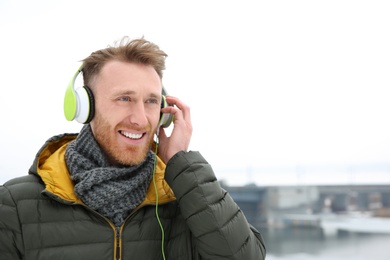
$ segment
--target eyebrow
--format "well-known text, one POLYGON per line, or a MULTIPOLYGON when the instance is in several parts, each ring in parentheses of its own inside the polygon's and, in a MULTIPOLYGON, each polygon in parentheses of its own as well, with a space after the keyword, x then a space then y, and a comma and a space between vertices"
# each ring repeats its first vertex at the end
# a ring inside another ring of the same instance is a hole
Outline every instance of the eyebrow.
MULTIPOLYGON (((132 95, 136 94, 136 91, 131 90, 127 90, 123 91, 120 90, 115 92, 111 95, 114 96, 128 95, 132 95)), ((150 92, 149 97, 157 98, 161 98, 162 94, 151 93, 150 92)))
POLYGON ((117 90, 119 91, 115 91, 113 94, 114 96, 127 95, 132 95, 136 93, 136 92, 131 90, 127 90, 123 91, 124 90, 117 90))
POLYGON ((151 97, 157 98, 161 98, 162 94, 151 93, 150 96, 151 97))

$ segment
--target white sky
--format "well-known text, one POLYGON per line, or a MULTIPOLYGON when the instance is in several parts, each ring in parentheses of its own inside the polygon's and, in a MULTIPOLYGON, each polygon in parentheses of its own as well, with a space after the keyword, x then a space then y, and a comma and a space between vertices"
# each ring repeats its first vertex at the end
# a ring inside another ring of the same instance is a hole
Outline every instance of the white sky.
POLYGON ((158 44, 169 55, 163 83, 170 94, 179 97, 191 106, 194 129, 191 149, 200 151, 212 165, 218 177, 235 186, 253 181, 259 185, 327 182, 331 183, 376 182, 390 183, 390 1, 346 1, 340 0, 312 1, 230 1, 226 0, 168 1, 85 1, 0 0, 0 67, 3 93, 0 97, 1 126, 0 131, 0 184, 12 177, 25 175, 41 145, 53 135, 65 132, 78 132, 81 127, 78 123, 65 121, 62 109, 66 86, 79 65, 78 61, 126 35, 134 38, 142 36, 158 44), (361 164, 386 165, 373 173, 368 169, 358 171, 361 164))

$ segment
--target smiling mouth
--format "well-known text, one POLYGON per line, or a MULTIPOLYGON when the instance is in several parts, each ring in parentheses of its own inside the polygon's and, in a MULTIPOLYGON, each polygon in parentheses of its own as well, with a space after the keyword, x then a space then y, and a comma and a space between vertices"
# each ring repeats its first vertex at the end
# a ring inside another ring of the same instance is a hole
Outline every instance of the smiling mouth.
POLYGON ((135 140, 141 139, 143 135, 144 134, 138 134, 132 133, 121 131, 119 131, 120 134, 128 138, 135 140))

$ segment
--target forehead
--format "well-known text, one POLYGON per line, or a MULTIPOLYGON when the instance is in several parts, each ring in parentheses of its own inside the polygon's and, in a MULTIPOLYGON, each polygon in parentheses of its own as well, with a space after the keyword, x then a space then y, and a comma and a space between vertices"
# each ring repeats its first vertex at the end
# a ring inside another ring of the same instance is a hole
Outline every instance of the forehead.
POLYGON ((99 73, 94 80, 94 84, 98 89, 103 88, 108 88, 112 90, 119 88, 144 88, 152 90, 154 89, 161 92, 162 85, 161 84, 161 80, 158 74, 152 66, 148 65, 118 61, 110 61, 104 65, 99 73))

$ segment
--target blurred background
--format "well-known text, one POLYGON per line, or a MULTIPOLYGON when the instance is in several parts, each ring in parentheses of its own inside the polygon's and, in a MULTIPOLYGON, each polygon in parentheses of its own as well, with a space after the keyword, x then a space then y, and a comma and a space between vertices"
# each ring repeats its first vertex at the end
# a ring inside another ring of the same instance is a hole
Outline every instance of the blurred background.
POLYGON ((194 128, 191 149, 200 151, 213 167, 222 185, 230 192, 251 222, 262 231, 268 247, 268 259, 333 259, 390 259, 385 248, 390 242, 390 116, 390 3, 386 1, 301 1, 233 1, 229 0, 167 1, 148 0, 144 1, 98 1, 0 0, 0 66, 3 93, 0 97, 1 126, 0 131, 0 184, 14 177, 26 175, 37 151, 50 136, 66 132, 79 132, 81 124, 65 121, 62 109, 66 86, 83 59, 92 52, 112 44, 123 36, 133 38, 144 37, 160 46, 168 55, 163 82, 169 93, 190 104, 194 128))

